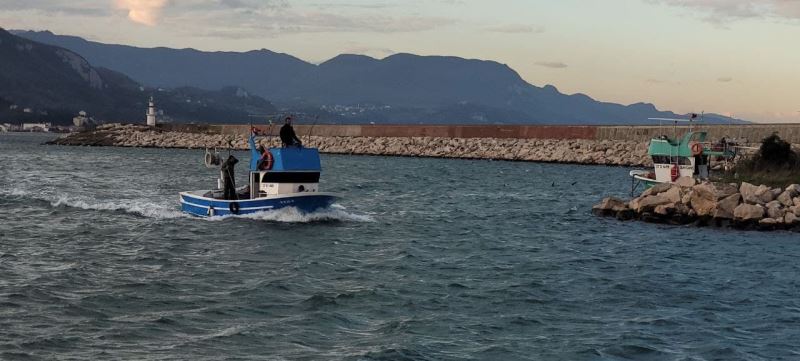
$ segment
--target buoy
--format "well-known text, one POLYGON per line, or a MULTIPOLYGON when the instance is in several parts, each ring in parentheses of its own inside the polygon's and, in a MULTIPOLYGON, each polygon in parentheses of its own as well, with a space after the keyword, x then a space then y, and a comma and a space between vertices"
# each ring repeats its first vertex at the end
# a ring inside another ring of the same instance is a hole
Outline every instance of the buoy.
POLYGON ((262 155, 262 156, 259 163, 259 170, 268 170, 272 169, 274 159, 270 151, 266 150, 262 155))
POLYGON ((679 168, 678 165, 674 164, 673 164, 671 168, 671 177, 673 182, 677 180, 680 176, 679 168))
POLYGON ((213 206, 209 206, 207 215, 210 217, 214 217, 215 215, 215 208, 214 210, 213 206))
POLYGON ((701 155, 703 152, 703 148, 702 144, 698 143, 693 143, 691 146, 691 150, 693 155, 696 156, 701 155))

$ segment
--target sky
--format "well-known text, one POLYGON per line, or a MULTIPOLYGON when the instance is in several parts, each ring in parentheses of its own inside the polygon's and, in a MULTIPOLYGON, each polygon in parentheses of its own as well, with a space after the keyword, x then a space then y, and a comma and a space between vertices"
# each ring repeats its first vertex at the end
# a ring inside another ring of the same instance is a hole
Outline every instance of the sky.
POLYGON ((652 102, 660 109, 678 112, 713 112, 759 122, 800 122, 800 0, 341 0, 0 0, 0 27, 8 29, 49 30, 59 34, 75 35, 96 41, 147 47, 161 46, 207 50, 246 51, 260 48, 286 53, 317 64, 342 53, 358 53, 380 58, 396 53, 456 56, 498 61, 514 68, 526 81, 538 86, 550 84, 568 94, 583 93, 602 101, 629 104, 639 102, 652 102))

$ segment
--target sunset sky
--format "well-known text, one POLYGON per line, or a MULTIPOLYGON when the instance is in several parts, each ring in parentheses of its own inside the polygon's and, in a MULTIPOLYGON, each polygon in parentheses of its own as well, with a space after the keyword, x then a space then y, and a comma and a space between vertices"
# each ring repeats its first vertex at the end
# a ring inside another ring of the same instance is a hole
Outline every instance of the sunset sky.
POLYGON ((341 53, 360 53, 380 58, 400 52, 428 55, 447 55, 493 60, 510 65, 533 85, 553 84, 565 93, 584 93, 602 101, 623 103, 652 102, 660 109, 678 112, 714 112, 762 122, 800 122, 800 0, 455 0, 387 0, 381 1, 331 0, 1 0, 0 5, 0 26, 9 29, 51 30, 56 33, 81 36, 91 40, 148 47, 158 46, 239 51, 265 48, 317 63, 341 53))

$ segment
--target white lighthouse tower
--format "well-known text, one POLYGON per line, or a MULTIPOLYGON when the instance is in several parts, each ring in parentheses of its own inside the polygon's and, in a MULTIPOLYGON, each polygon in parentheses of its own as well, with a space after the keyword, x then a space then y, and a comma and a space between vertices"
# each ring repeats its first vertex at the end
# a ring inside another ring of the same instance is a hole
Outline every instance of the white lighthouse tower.
POLYGON ((146 115, 146 122, 148 126, 155 126, 156 124, 156 111, 153 98, 152 95, 149 100, 149 103, 146 115))

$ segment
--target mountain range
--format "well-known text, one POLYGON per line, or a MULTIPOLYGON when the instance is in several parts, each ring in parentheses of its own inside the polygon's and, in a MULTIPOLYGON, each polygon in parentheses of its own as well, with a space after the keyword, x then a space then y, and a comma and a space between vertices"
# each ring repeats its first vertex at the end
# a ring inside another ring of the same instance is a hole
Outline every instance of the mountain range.
MULTIPOLYGON (((286 112, 312 113, 323 122, 377 123, 544 124, 647 124, 649 117, 681 117, 671 112, 659 111, 653 104, 643 103, 624 105, 597 101, 584 94, 565 95, 553 86, 538 87, 528 83, 509 66, 492 61, 476 60, 454 57, 399 54, 380 59, 359 55, 344 54, 317 65, 286 54, 263 50, 244 52, 206 52, 193 49, 147 48, 99 43, 72 36, 57 35, 47 31, 12 31, 15 35, 68 50, 80 56, 93 66, 110 69, 97 72, 115 71, 146 87, 172 90, 187 87, 198 89, 242 89, 251 94, 268 99, 286 112)), ((707 114, 704 120, 712 122, 739 123, 743 121, 707 114)), ((165 103, 162 108, 170 111, 165 103)))
POLYGON ((0 120, 13 122, 34 121, 48 121, 57 124, 67 124, 81 110, 88 111, 94 118, 106 121, 143 121, 149 95, 156 94, 162 106, 169 109, 168 118, 177 121, 248 122, 250 113, 275 112, 275 107, 263 98, 252 96, 240 88, 230 87, 212 91, 189 87, 160 90, 143 86, 123 74, 106 68, 93 66, 80 55, 64 48, 40 43, 16 36, 0 29, 0 120))

